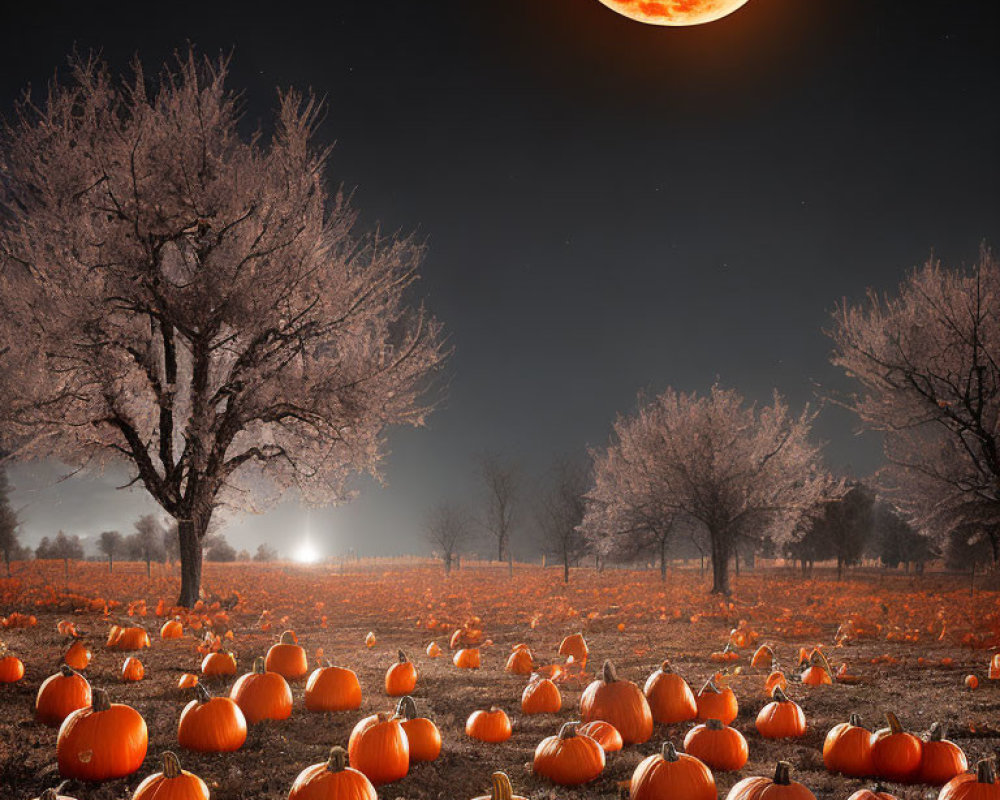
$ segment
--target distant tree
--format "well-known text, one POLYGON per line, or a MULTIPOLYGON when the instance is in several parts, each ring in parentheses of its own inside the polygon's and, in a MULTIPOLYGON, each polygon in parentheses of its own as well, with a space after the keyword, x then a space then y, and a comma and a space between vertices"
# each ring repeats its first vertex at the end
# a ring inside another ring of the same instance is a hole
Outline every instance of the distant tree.
POLYGON ((135 532, 125 540, 125 547, 131 559, 146 562, 147 572, 147 577, 151 577, 151 565, 153 561, 162 562, 164 558, 163 542, 164 538, 164 527, 158 518, 153 514, 147 514, 140 517, 134 524, 135 532))
POLYGON ((250 562, 252 559, 251 555, 247 549, 241 549, 237 554, 236 560, 242 562, 250 562))
POLYGON ((946 566, 950 569, 974 573, 979 564, 985 566, 992 564, 992 546, 988 535, 980 528, 976 526, 960 526, 951 530, 947 538, 944 550, 946 566))
POLYGON ((590 487, 590 476, 587 464, 567 458, 561 458, 550 471, 549 487, 542 493, 536 513, 537 521, 542 533, 546 551, 559 559, 563 566, 564 583, 569 583, 570 567, 577 564, 587 550, 587 542, 580 528, 586 507, 585 495, 590 487))
POLYGON ((884 566, 894 569, 903 564, 907 573, 913 564, 918 572, 922 572, 925 564, 937 556, 938 551, 930 537, 919 532, 911 523, 907 521, 899 509, 886 502, 878 502, 875 507, 874 523, 875 527, 875 536, 873 540, 875 547, 875 552, 884 566))
POLYGON ((180 552, 179 547, 178 526, 175 520, 170 519, 163 527, 163 537, 162 544, 164 560, 164 564, 171 564, 179 558, 180 552))
POLYGON ((11 577, 11 563, 22 551, 17 532, 19 521, 16 513, 10 503, 10 487, 5 469, 0 464, 0 551, 3 555, 6 567, 7 576, 11 577))
POLYGON ((237 556, 236 550, 229 544, 224 535, 216 533, 217 534, 209 534, 205 539, 205 559, 210 562, 232 562, 236 560, 237 556))
POLYGON ((777 541, 787 540, 802 517, 822 500, 837 497, 842 491, 821 466, 819 448, 808 440, 814 415, 808 408, 796 417, 776 393, 771 404, 759 407, 747 404, 737 392, 715 386, 707 396, 687 395, 669 390, 651 401, 640 400, 638 414, 615 421, 613 438, 607 449, 593 452, 595 487, 589 494, 584 530, 614 530, 636 510, 652 509, 649 516, 678 523, 702 526, 710 541, 713 571, 713 593, 730 594, 729 564, 736 543, 751 530, 765 530, 777 541))
POLYGON ((100 534, 98 544, 98 548, 108 559, 109 572, 113 572, 114 556, 121 550, 123 543, 123 538, 118 531, 105 531, 100 534))
POLYGON ((873 493, 860 482, 849 483, 846 493, 836 501, 822 503, 816 510, 815 516, 804 518, 801 538, 791 544, 790 550, 797 557, 803 560, 804 564, 835 557, 837 563, 837 581, 842 579, 844 567, 859 563, 872 536, 875 524, 875 498, 873 493))
POLYGON ((498 561, 507 560, 511 571, 513 571, 513 554, 511 546, 511 539, 514 528, 515 515, 520 489, 520 470, 514 462, 505 461, 496 454, 487 454, 480 459, 479 473, 485 489, 486 501, 485 505, 484 526, 491 537, 496 543, 498 561))
POLYGON ((425 528, 427 540, 442 560, 446 575, 450 574, 456 557, 462 546, 467 543, 470 531, 470 521, 467 512, 461 507, 443 502, 433 509, 427 520, 425 528))
POLYGON ((258 545, 256 552, 253 557, 253 560, 259 562, 271 562, 277 560, 278 555, 276 551, 272 546, 265 542, 258 545))
POLYGON ((77 535, 68 536, 61 529, 52 541, 47 537, 43 537, 36 549, 36 558, 41 559, 60 560, 64 561, 64 571, 68 580, 70 562, 84 559, 84 553, 82 543, 77 535))
POLYGON ((447 355, 440 327, 413 298, 424 247, 421 240, 358 232, 348 196, 329 190, 326 174, 330 149, 316 142, 323 105, 312 97, 283 91, 270 133, 252 132, 241 117, 241 97, 226 86, 228 61, 201 59, 190 51, 151 81, 136 61, 135 74, 117 81, 98 58, 74 58, 67 79, 55 79, 41 96, 25 98, 6 119, 0 156, 3 202, 0 218, 0 338, 6 351, 0 362, 0 435, 29 457, 53 457, 78 466, 121 459, 158 504, 178 522, 181 559, 180 606, 193 606, 199 595, 203 541, 217 507, 241 508, 265 498, 247 488, 261 477, 278 489, 295 488, 309 501, 332 502, 348 496, 347 481, 357 471, 377 474, 390 426, 422 424, 431 407, 430 380, 447 355))

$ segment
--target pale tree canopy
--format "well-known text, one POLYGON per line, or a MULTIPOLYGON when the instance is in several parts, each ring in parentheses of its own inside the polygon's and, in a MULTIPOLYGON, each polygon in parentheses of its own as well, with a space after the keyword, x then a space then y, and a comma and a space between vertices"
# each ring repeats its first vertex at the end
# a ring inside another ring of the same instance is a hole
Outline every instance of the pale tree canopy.
POLYGON ((17 458, 56 457, 75 466, 97 467, 115 461, 131 465, 133 476, 177 522, 182 564, 181 603, 191 606, 199 595, 202 538, 219 506, 248 509, 292 487, 309 503, 344 500, 346 479, 358 470, 378 475, 389 425, 422 425, 432 403, 427 394, 430 377, 446 356, 441 328, 410 296, 424 247, 412 238, 358 232, 348 198, 326 187, 328 151, 314 143, 321 104, 294 91, 280 93, 272 133, 242 136, 240 98, 226 87, 228 61, 200 59, 191 51, 151 82, 137 63, 129 78, 117 82, 97 59, 74 59, 67 80, 52 83, 46 96, 19 103, 4 129, 0 154, 0 340, 6 349, 0 357, 0 436, 17 458))
POLYGON ((774 541, 787 541, 804 515, 812 513, 823 500, 838 497, 843 488, 822 467, 819 446, 809 440, 814 413, 807 408, 799 415, 792 414, 783 399, 776 394, 769 405, 756 406, 746 403, 738 392, 715 386, 707 395, 685 394, 670 389, 649 402, 640 397, 637 414, 617 419, 609 447, 593 452, 595 484, 588 496, 590 503, 582 526, 592 540, 644 534, 678 524, 702 526, 709 534, 714 577, 713 592, 730 593, 728 566, 737 539, 752 530, 765 531, 774 541))

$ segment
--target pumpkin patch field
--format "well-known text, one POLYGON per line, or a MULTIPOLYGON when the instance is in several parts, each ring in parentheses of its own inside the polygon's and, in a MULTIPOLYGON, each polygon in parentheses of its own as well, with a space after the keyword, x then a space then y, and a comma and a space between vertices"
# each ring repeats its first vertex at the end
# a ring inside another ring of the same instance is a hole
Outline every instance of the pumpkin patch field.
POLYGON ((654 572, 574 570, 567 586, 558 571, 520 564, 467 566, 447 577, 431 564, 377 565, 205 564, 204 598, 195 609, 171 608, 177 585, 176 568, 157 567, 148 578, 145 565, 79 563, 65 576, 62 562, 28 562, 0 585, 0 784, 3 798, 67 797, 88 800, 170 798, 496 798, 615 798, 628 789, 636 800, 782 797, 867 798, 878 783, 882 798, 997 797, 992 757, 1000 746, 1000 615, 1000 594, 945 575, 907 576, 858 573, 843 581, 765 570, 736 577, 732 598, 711 597, 696 570, 673 570, 665 583, 654 572))

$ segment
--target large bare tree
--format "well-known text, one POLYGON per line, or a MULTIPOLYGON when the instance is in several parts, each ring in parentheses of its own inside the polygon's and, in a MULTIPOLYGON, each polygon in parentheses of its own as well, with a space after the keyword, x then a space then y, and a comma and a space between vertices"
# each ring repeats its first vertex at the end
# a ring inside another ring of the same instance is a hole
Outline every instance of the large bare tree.
POLYGON ((708 531, 711 548, 714 593, 730 594, 729 565, 736 541, 750 529, 765 530, 776 542, 789 538, 798 522, 823 499, 837 497, 842 490, 821 466, 819 447, 809 440, 814 415, 808 408, 796 417, 776 393, 770 405, 755 406, 746 403, 737 392, 716 386, 705 396, 668 390, 651 401, 640 400, 637 414, 616 420, 612 440, 606 449, 593 452, 595 481, 583 527, 599 536, 612 536, 653 519, 666 524, 698 524, 708 531))
POLYGON ((880 476, 882 487, 919 527, 942 534, 973 524, 989 537, 995 562, 1000 562, 1000 265, 990 251, 983 250, 974 269, 950 269, 932 260, 906 277, 895 296, 881 297, 871 292, 866 302, 857 305, 843 304, 836 312, 830 335, 836 345, 832 361, 861 384, 861 391, 846 400, 867 426, 884 433, 884 450, 889 465, 880 476))
POLYGON ((85 468, 121 460, 132 467, 133 477, 177 521, 182 571, 179 603, 190 606, 199 598, 202 540, 216 509, 259 507, 261 499, 292 487, 311 502, 343 500, 347 476, 359 470, 377 475, 388 425, 421 425, 429 408, 427 381, 444 356, 440 326, 409 298, 424 248, 415 239, 356 233, 355 214, 342 194, 329 192, 325 179, 329 151, 315 144, 321 104, 293 91, 281 92, 271 134, 242 135, 240 98, 226 87, 227 61, 200 59, 191 51, 150 81, 137 62, 132 75, 118 82, 98 59, 74 59, 68 80, 53 82, 45 97, 21 101, 3 130, 0 165, 0 343, 8 349, 0 358, 1 430, 17 458, 52 457, 85 468))

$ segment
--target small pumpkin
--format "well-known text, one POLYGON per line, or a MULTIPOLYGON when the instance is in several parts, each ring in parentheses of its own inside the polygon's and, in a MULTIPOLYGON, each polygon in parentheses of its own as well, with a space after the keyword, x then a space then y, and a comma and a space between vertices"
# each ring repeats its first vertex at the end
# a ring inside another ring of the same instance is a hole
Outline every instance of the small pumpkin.
POLYGON ((201 670, 203 675, 208 678, 212 678, 227 677, 235 675, 237 671, 237 664, 235 656, 231 652, 221 651, 218 651, 207 654, 204 658, 201 665, 201 670))
POLYGON ((113 637, 109 636, 109 648, 120 651, 133 651, 143 649, 151 646, 149 635, 145 629, 137 626, 122 627, 117 629, 113 626, 112 630, 115 632, 113 637))
POLYGON ((398 697, 411 694, 416 685, 417 677, 416 667, 407 657, 404 651, 398 649, 398 660, 388 670, 385 677, 386 695, 398 697))
POLYGON ((426 653, 428 657, 433 658, 437 658, 441 656, 442 652, 440 647, 437 643, 432 641, 426 648, 426 653))
POLYGON ((181 690, 193 689, 198 683, 198 676, 192 673, 183 673, 178 681, 178 688, 181 690))
POLYGON ((582 633, 578 632, 564 638, 560 644, 559 651, 559 655, 566 657, 572 657, 575 662, 585 665, 589 655, 589 649, 582 633))
POLYGON ((577 722, 567 722, 561 728, 558 735, 548 737, 542 740, 535 750, 533 765, 533 771, 559 785, 572 786, 590 782, 600 775, 605 765, 605 753, 599 743, 585 734, 578 734, 577 722))
POLYGON ((467 669, 478 669, 481 665, 480 651, 477 647, 476 648, 460 649, 456 651, 453 657, 453 662, 456 667, 467 669))
POLYGON ((776 687, 772 701, 761 709, 756 719, 756 727, 761 736, 768 739, 796 738, 804 735, 806 731, 806 719, 802 708, 796 703, 788 698, 782 689, 776 687))
POLYGON ((729 687, 719 688, 713 677, 706 682, 696 695, 697 719, 703 721, 716 718, 728 726, 738 715, 738 701, 733 690, 729 687))
POLYGON ((827 770, 833 772, 838 772, 851 777, 867 777, 875 774, 875 767, 872 755, 872 733, 864 727, 858 714, 851 714, 848 722, 835 725, 828 733, 823 744, 823 760, 827 770))
POLYGON ((825 685, 829 685, 833 683, 833 671, 828 661, 820 649, 816 649, 812 653, 809 659, 809 666, 800 676, 802 684, 812 686, 825 685))
POLYGON ((64 663, 73 669, 79 671, 87 668, 91 662, 92 656, 91 652, 82 640, 76 638, 64 654, 63 659, 64 663))
POLYGON ((409 744, 400 719, 392 715, 381 713, 364 718, 356 724, 349 737, 348 750, 350 761, 354 768, 364 773, 374 785, 389 783, 405 777, 409 769, 409 744))
POLYGON ((502 772, 494 772, 491 777, 491 794, 477 797, 472 800, 528 800, 525 797, 513 794, 512 786, 508 776, 502 772))
POLYGON ((122 680, 125 682, 134 682, 141 681, 145 675, 145 669, 141 661, 137 658, 133 657, 129 657, 124 661, 122 669, 122 680))
POLYGON ((1000 800, 1000 783, 997 783, 996 773, 993 759, 984 759, 978 762, 975 773, 965 773, 950 780, 941 790, 938 796, 938 800, 1000 800))
POLYGON ((935 722, 931 727, 927 739, 922 746, 920 767, 917 782, 937 786, 942 786, 955 777, 968 770, 968 762, 965 754, 959 746, 945 738, 946 730, 940 723, 935 722))
POLYGON ((787 690, 788 686, 788 681, 783 672, 775 670, 769 674, 765 682, 765 693, 769 696, 773 696, 774 689, 779 687, 783 690, 787 690))
POLYGON ((230 698, 239 706, 247 723, 252 724, 265 720, 285 720, 291 715, 293 701, 291 689, 285 679, 277 673, 266 671, 264 658, 258 657, 254 662, 252 672, 242 675, 234 684, 230 692, 230 698))
POLYGON ((487 743, 501 743, 506 741, 511 737, 512 729, 510 719, 503 710, 494 706, 489 711, 479 710, 473 712, 467 720, 465 727, 466 734, 470 737, 487 743))
POLYGON ((791 780, 790 776, 791 766, 787 761, 778 761, 773 778, 757 777, 746 778, 734 785, 728 794, 726 800, 816 800, 815 795, 801 783, 791 780))
POLYGON ((160 630, 160 636, 162 640, 172 640, 182 638, 183 634, 183 625, 179 618, 175 618, 164 623, 160 630))
POLYGON ((693 692, 687 682, 673 670, 669 662, 665 660, 658 669, 648 677, 643 690, 649 704, 653 720, 658 723, 670 725, 695 719, 698 714, 696 699, 693 692))
POLYGON ((649 756, 636 766, 630 781, 630 800, 662 800, 667 797, 673 800, 717 800, 717 791, 714 778, 708 767, 694 756, 678 753, 669 741, 662 746, 660 753, 649 756))
POLYGON ((197 752, 231 752, 240 749, 247 739, 247 722, 239 706, 230 697, 212 697, 200 682, 194 689, 196 696, 182 711, 178 726, 178 742, 182 747, 197 752))
POLYGON ((527 675, 531 674, 534 668, 534 662, 532 654, 529 649, 515 649, 508 658, 504 668, 506 672, 519 675, 527 675))
POLYGON ((64 664, 59 672, 45 679, 37 692, 35 704, 35 717, 37 721, 50 726, 58 726, 74 711, 92 706, 92 694, 90 685, 84 677, 64 664))
POLYGON ((965 677, 964 682, 965 687, 969 690, 972 691, 976 690, 979 686, 979 680, 977 676, 973 674, 970 674, 965 677))
POLYGON ((848 798, 848 800, 899 800, 896 796, 884 791, 881 786, 877 786, 871 789, 862 789, 857 791, 848 798))
POLYGON ((267 671, 277 673, 287 679, 292 680, 304 677, 309 672, 307 655, 303 647, 298 645, 294 632, 289 630, 282 633, 279 642, 271 646, 266 656, 265 663, 267 671))
POLYGON ((1000 653, 997 653, 991 658, 988 670, 988 679, 993 680, 1000 680, 1000 653))
POLYGON ((581 717, 584 723, 599 719, 610 723, 619 731, 625 744, 638 744, 647 741, 652 734, 653 720, 649 704, 643 692, 631 681, 619 680, 612 661, 605 661, 602 671, 602 677, 589 684, 581 696, 581 717))
POLYGON ((365 644, 367 648, 372 648, 377 644, 377 639, 374 632, 370 631, 365 638, 365 644))
POLYGON ((396 716, 402 719, 402 727, 407 739, 409 748, 409 757, 411 762, 435 761, 440 754, 442 743, 440 731, 432 720, 418 716, 415 703, 412 697, 407 696, 401 699, 397 705, 396 716))
POLYGON ((537 676, 527 684, 523 691, 521 701, 522 712, 528 715, 544 713, 557 713, 561 710, 562 702, 561 694, 557 686, 552 680, 537 676))
POLYGON ((686 753, 697 758, 713 770, 732 771, 741 769, 747 763, 749 752, 747 743, 741 732, 726 725, 719 720, 711 719, 692 728, 684 738, 684 749, 686 753))
POLYGON ((61 794, 61 793, 69 782, 70 781, 65 781, 55 788, 49 788, 43 791, 40 796, 33 800, 75 800, 77 799, 61 794))
POLYGON ((754 653, 751 659, 750 667, 764 669, 769 671, 772 670, 774 662, 774 653, 772 648, 766 644, 762 644, 754 653))
POLYGON ((210 795, 208 787, 201 778, 181 768, 177 755, 167 750, 162 757, 162 771, 151 775, 144 779, 135 790, 131 800, 209 800, 210 795))
POLYGON ((0 684, 14 683, 23 678, 25 671, 23 662, 15 656, 10 655, 0 657, 0 684))
POLYGON ((348 766, 348 754, 343 747, 336 746, 331 749, 330 757, 326 762, 309 766, 298 774, 288 795, 288 800, 377 800, 377 792, 368 777, 358 770, 348 766))
POLYGON ((876 775, 887 780, 903 783, 909 782, 916 777, 921 765, 923 745, 918 737, 904 731, 895 713, 887 712, 886 717, 888 727, 875 732, 872 737, 872 756, 876 775))
POLYGON ((148 744, 148 731, 145 721, 135 709, 123 704, 112 704, 105 690, 94 690, 91 706, 75 710, 62 722, 57 739, 57 757, 60 774, 64 777, 87 781, 100 782, 129 775, 138 770, 146 756, 148 744))
POLYGON ((305 706, 307 710, 315 712, 333 712, 358 709, 362 702, 362 692, 356 673, 347 668, 335 666, 326 661, 326 665, 313 671, 309 677, 305 689, 305 706))
POLYGON ((623 742, 620 734, 614 726, 602 720, 596 720, 580 725, 577 729, 577 733, 589 736, 599 743, 606 753, 615 752, 622 750, 623 742))

